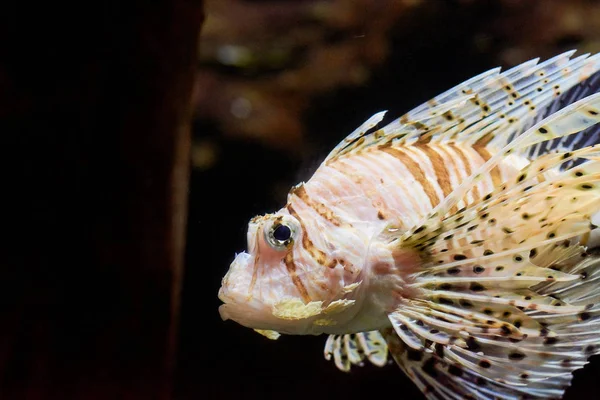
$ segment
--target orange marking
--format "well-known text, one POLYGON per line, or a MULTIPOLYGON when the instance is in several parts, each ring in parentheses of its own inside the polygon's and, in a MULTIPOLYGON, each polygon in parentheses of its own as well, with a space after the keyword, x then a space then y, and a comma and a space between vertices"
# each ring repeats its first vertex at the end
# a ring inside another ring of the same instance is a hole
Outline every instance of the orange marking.
MULTIPOLYGON (((448 186, 450 192, 446 193, 446 188, 442 186, 443 191, 445 196, 447 196, 451 193, 452 189, 452 183, 449 176, 447 172, 447 168, 444 160, 447 160, 451 165, 450 167, 457 171, 458 171, 456 163, 453 155, 442 146, 437 147, 444 155, 444 157, 438 155, 440 160, 446 171, 448 186)), ((450 208, 449 213, 455 213, 459 208, 455 205, 450 208)), ((461 181, 461 176, 457 172, 457 176, 459 184, 461 181)), ((437 170, 435 174, 438 174, 437 170)))
MULTIPOLYGON (((499 167, 495 165, 490 172, 492 179, 493 185, 496 187, 500 186, 502 183, 501 173, 499 167)), ((491 155, 487 149, 487 148, 475 145, 474 148, 476 152, 480 155, 486 163, 491 157, 491 155)))
POLYGON ((303 246, 311 256, 314 259, 320 264, 334 269, 338 262, 335 258, 330 260, 327 256, 326 253, 316 247, 310 239, 307 230, 300 217, 294 209, 289 203, 287 208, 291 215, 295 217, 299 222, 301 227, 302 233, 302 244, 303 246))
POLYGON ((427 144, 431 142, 433 131, 428 131, 430 132, 426 132, 420 135, 415 145, 418 146, 422 146, 427 144))
MULTIPOLYGON (((248 292, 249 290, 249 294, 251 294, 254 288, 257 279, 259 258, 259 253, 257 250, 255 255, 253 273, 249 287, 248 292)), ((260 229, 257 229, 256 234, 256 243, 259 243, 259 233, 260 229)))
POLYGON ((311 301, 311 297, 310 297, 306 288, 298 276, 296 272, 296 267, 293 258, 292 251, 289 251, 286 255, 283 260, 286 266, 286 268, 294 284, 298 290, 304 302, 307 303, 311 301))
POLYGON ((258 269, 258 265, 259 258, 258 253, 255 258, 255 260, 252 277, 251 280, 248 291, 249 293, 250 294, 251 294, 253 290, 257 279, 258 269))
POLYGON ((440 200, 431 184, 427 179, 423 171, 419 165, 411 158, 399 149, 393 148, 381 148, 381 150, 391 155, 399 160, 407 167, 409 171, 413 176, 421 185, 423 189, 428 197, 433 208, 439 204, 440 200))
POLYGON ((474 143, 473 147, 486 147, 489 142, 494 138, 494 135, 490 133, 488 133, 480 138, 474 143))
POLYGON ((291 190, 291 193, 295 195, 301 199, 305 203, 310 207, 314 209, 318 214, 329 222, 336 226, 340 226, 344 223, 334 214, 332 210, 328 208, 325 204, 316 202, 310 198, 303 185, 291 190))
MULTIPOLYGON (((459 156, 459 157, 465 166, 466 174, 468 178, 472 173, 471 167, 468 158, 460 147, 455 146, 454 144, 450 144, 450 146, 459 156)), ((479 191, 477 185, 473 185, 472 194, 474 200, 477 200, 480 196, 479 191)), ((463 200, 467 205, 468 203, 466 196, 463 200)), ((483 149, 486 151, 488 150, 483 149)))
POLYGON ((430 146, 426 145, 418 145, 417 148, 425 152, 431 162, 435 172, 437 179, 438 184, 442 190, 445 197, 449 195, 452 191, 450 177, 443 158, 434 150, 430 146))
MULTIPOLYGON (((379 219, 385 219, 383 212, 388 213, 389 209, 385 203, 383 196, 380 194, 379 189, 372 185, 370 185, 370 189, 374 191, 378 195, 370 196, 365 193, 370 191, 368 186, 374 180, 370 177, 364 179, 355 167, 356 163, 350 164, 336 163, 332 168, 349 178, 354 183, 359 186, 364 196, 369 198, 373 207, 378 213, 377 215, 379 219)), ((363 168, 369 169, 373 172, 371 167, 362 164, 363 168)), ((344 224, 350 227, 353 226, 350 224, 344 224)), ((352 159, 357 161, 357 158, 352 159)), ((382 181, 381 177, 379 181, 382 181)))

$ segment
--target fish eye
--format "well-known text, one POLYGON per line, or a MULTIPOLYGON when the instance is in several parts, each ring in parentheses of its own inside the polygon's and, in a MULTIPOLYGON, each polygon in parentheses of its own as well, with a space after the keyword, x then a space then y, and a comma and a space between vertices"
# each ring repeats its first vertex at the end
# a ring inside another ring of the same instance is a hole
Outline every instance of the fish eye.
POLYGON ((274 226, 273 233, 273 237, 277 240, 283 242, 288 241, 291 237, 291 230, 287 225, 281 224, 282 225, 274 226))
POLYGON ((299 230, 299 224, 291 217, 286 216, 282 217, 279 217, 265 227, 265 238, 267 243, 275 250, 285 250, 293 241, 297 235, 299 230))

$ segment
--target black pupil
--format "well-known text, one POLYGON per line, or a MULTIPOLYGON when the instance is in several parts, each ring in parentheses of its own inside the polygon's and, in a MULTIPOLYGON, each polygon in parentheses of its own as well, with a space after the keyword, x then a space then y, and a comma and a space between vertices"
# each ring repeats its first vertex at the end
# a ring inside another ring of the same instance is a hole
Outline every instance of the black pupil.
POLYGON ((285 225, 278 225, 275 229, 273 233, 273 237, 279 241, 287 241, 291 236, 291 231, 289 227, 285 225))

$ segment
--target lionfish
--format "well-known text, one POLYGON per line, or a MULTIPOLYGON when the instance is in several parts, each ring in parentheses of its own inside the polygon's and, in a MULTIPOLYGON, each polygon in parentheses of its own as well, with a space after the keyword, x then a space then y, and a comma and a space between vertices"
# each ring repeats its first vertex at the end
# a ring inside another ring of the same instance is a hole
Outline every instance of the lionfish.
POLYGON ((537 58, 505 71, 493 68, 439 95, 383 127, 378 127, 386 112, 375 114, 333 149, 309 180, 290 189, 286 205, 275 213, 252 218, 247 233, 248 251, 237 254, 222 282, 220 314, 275 340, 282 334, 328 334, 324 355, 344 372, 367 361, 380 367, 388 363, 389 355, 429 399, 483 399, 560 398, 570 384, 573 371, 585 366, 593 354, 600 353, 600 254, 593 249, 600 241, 596 224, 600 218, 600 143, 597 124, 600 120, 600 54, 575 56, 573 50, 542 62, 537 58))

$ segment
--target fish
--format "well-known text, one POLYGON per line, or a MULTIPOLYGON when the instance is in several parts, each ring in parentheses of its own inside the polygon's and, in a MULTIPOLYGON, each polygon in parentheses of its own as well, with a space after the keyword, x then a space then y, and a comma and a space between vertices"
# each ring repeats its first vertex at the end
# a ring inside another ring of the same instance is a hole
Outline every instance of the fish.
POLYGON ((292 187, 281 210, 252 218, 247 227, 247 250, 236 255, 221 282, 219 312, 223 320, 232 320, 273 340, 283 335, 327 335, 323 356, 344 372, 368 363, 381 367, 395 362, 428 399, 485 399, 560 398, 571 383, 573 371, 583 368, 600 349, 600 208, 600 54, 577 55, 574 49, 543 61, 537 58, 505 70, 496 67, 463 82, 381 127, 386 111, 375 114, 342 141, 327 156, 308 180, 292 187))

